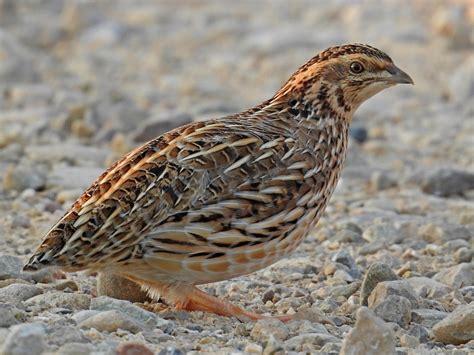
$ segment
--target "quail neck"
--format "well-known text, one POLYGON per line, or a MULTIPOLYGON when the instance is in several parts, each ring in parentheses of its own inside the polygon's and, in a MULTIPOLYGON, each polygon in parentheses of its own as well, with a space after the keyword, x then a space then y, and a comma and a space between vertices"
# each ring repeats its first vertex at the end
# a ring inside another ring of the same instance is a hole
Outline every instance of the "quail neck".
MULTIPOLYGON (((368 45, 351 44, 330 48, 318 54, 295 72, 272 98, 253 108, 234 115, 189 124, 170 131, 135 149, 105 171, 79 198, 46 235, 25 266, 25 271, 54 266, 69 271, 88 270, 114 273, 138 283, 153 297, 160 295, 166 302, 182 310, 211 312, 221 315, 253 320, 266 317, 204 293, 196 285, 224 280, 253 272, 280 260, 296 248, 315 226, 329 201, 340 176, 347 147, 348 128, 354 112, 362 102, 384 89, 396 84, 413 83, 410 77, 395 66, 388 55, 368 45)), ((287 321, 291 316, 280 316, 287 321)))

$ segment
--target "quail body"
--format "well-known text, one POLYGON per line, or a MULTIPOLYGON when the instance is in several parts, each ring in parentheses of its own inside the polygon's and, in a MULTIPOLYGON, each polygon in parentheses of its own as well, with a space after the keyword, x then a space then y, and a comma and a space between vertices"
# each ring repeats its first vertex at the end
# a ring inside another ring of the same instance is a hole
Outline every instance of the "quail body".
POLYGON ((160 295, 178 309, 206 311, 242 319, 258 319, 263 317, 205 293, 194 286, 228 279, 253 272, 274 263, 294 250, 315 226, 326 206, 340 177, 347 149, 349 127, 354 112, 361 103, 381 90, 399 83, 412 83, 411 78, 395 66, 388 55, 368 45, 350 44, 330 48, 318 54, 295 72, 272 98, 253 108, 235 115, 188 124, 164 134, 134 150, 106 170, 51 229, 24 267, 27 271, 52 266, 69 271, 87 270, 111 272, 137 282, 153 296, 160 295))

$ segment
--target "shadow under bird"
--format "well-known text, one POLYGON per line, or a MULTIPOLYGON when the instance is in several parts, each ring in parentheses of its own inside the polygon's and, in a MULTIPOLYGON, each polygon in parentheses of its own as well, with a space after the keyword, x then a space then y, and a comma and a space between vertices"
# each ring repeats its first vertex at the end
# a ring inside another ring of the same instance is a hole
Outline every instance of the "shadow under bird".
MULTIPOLYGON (((349 44, 330 48, 318 54, 297 70, 272 98, 255 107, 235 115, 188 124, 161 135, 129 153, 103 173, 81 196, 47 234, 23 270, 36 270, 46 267, 57 267, 67 271, 88 270, 110 272, 138 283, 153 297, 160 297, 180 310, 212 312, 224 316, 234 316, 242 320, 257 320, 266 316, 249 311, 205 293, 195 286, 228 279, 253 272, 276 262, 294 250, 315 226, 330 198, 341 174, 348 143, 348 131, 354 112, 364 101, 381 91, 396 84, 413 84, 412 79, 395 65, 387 54, 371 46, 359 44, 349 44)), ((278 319, 287 320, 292 317, 283 315, 278 319)))

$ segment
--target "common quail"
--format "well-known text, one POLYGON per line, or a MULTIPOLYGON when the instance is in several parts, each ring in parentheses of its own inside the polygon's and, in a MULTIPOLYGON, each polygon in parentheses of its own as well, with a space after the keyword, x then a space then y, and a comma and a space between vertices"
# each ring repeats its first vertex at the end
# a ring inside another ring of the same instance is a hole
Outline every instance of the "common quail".
POLYGON ((253 108, 231 116, 191 123, 168 132, 135 149, 105 171, 81 196, 47 234, 23 269, 30 270, 53 266, 69 271, 86 270, 111 272, 137 282, 153 296, 159 295, 178 309, 192 311, 199 310, 242 319, 261 319, 262 315, 248 311, 199 290, 196 285, 225 280, 253 272, 276 262, 294 250, 315 226, 326 206, 340 177, 348 143, 348 131, 354 112, 361 103, 382 90, 397 84, 414 82, 407 74, 395 66, 388 54, 367 45, 349 44, 330 48, 318 54, 297 70, 272 98, 253 108))

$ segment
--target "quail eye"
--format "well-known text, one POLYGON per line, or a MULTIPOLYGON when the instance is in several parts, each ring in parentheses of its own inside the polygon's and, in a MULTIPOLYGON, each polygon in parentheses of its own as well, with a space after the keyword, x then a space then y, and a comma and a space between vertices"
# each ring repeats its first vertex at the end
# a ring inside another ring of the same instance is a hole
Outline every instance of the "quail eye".
POLYGON ((363 72, 364 71, 364 67, 363 66, 360 62, 355 61, 350 64, 350 68, 351 72, 355 74, 359 74, 363 72))

